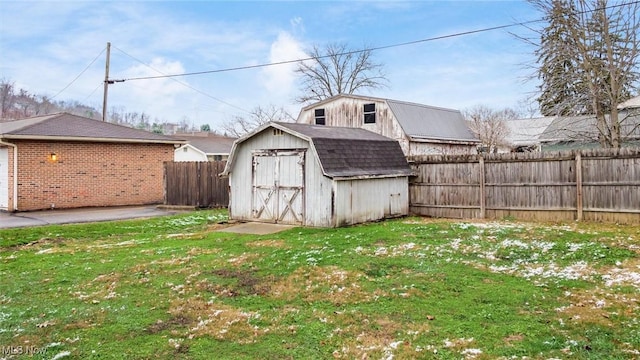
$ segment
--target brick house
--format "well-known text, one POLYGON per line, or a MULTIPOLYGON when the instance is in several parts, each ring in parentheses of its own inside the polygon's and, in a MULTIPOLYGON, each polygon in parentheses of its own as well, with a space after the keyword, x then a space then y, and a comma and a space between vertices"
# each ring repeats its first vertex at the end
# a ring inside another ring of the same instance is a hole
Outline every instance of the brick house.
POLYGON ((173 160, 174 148, 186 142, 141 130, 64 113, 59 113, 26 119, 0 123, 0 211, 26 211, 57 208, 136 205, 162 203, 164 194, 163 181, 163 162, 173 160))

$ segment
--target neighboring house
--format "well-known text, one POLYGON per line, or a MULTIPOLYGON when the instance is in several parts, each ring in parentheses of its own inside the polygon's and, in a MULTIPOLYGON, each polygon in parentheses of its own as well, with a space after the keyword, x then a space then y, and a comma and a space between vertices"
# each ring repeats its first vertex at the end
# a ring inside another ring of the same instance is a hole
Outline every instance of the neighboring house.
POLYGON ((363 129, 290 123, 273 122, 262 125, 251 133, 239 138, 234 144, 223 175, 229 177, 230 191, 229 217, 234 220, 266 222, 321 227, 335 227, 359 223, 408 214, 408 180, 411 170, 397 141, 363 129))
MULTIPOLYGON (((597 140, 599 135, 597 127, 597 121, 595 115, 582 115, 584 116, 561 117, 553 117, 552 121, 539 138, 543 151, 549 151, 566 150, 582 148, 596 148, 601 147, 597 140)), ((640 114, 636 111, 621 110, 619 113, 621 138, 623 142, 622 146, 640 146, 640 114)))
POLYGON ((540 117, 538 118, 529 118, 521 119, 505 120, 505 124, 509 130, 506 140, 510 147, 500 148, 499 152, 518 152, 541 151, 541 142, 539 138, 556 117, 540 117))
POLYGON ((297 119, 297 123, 356 128, 362 128, 393 139, 399 142, 405 156, 437 154, 475 154, 480 142, 470 131, 461 111, 381 98, 341 94, 313 104, 302 109, 297 119))
POLYGON ((47 209, 150 204, 163 202, 163 162, 173 160, 174 148, 185 142, 162 135, 65 113, 59 113, 20 120, 0 123, 0 211, 23 211, 47 209))
POLYGON ((634 110, 632 109, 639 110, 640 108, 640 96, 636 96, 636 97, 630 99, 624 102, 619 104, 617 108, 620 110, 634 110))
POLYGON ((177 134, 172 137, 185 140, 189 143, 175 149, 174 161, 180 162, 185 161, 218 161, 227 160, 229 154, 233 143, 236 138, 226 137, 210 133, 201 133, 197 134, 177 134))

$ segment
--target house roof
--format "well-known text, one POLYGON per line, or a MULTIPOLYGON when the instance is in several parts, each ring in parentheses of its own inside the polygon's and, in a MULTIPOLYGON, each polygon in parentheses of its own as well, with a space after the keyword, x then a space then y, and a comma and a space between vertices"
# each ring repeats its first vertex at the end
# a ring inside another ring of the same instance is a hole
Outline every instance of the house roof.
POLYGON ((505 123, 509 130, 506 140, 515 145, 530 145, 539 143, 539 138, 556 117, 540 117, 538 118, 531 118, 521 119, 505 120, 505 123))
POLYGON ((636 96, 636 97, 629 99, 626 101, 619 104, 617 108, 620 109, 635 109, 640 108, 640 96, 636 96))
MULTIPOLYGON (((539 139, 546 142, 561 141, 590 141, 598 138, 599 132, 597 128, 597 123, 595 115, 583 115, 585 116, 561 117, 554 117, 553 120, 544 132, 540 135, 539 139)), ((619 115, 621 137, 624 139, 640 139, 640 114, 630 113, 622 111, 619 115)))
POLYGON ((235 141, 224 175, 228 175, 233 165, 235 149, 244 141, 270 127, 276 128, 292 135, 309 141, 314 149, 323 172, 327 176, 333 178, 387 177, 394 176, 410 176, 412 172, 398 142, 370 131, 358 128, 332 127, 304 124, 276 122, 272 122, 263 125, 251 133, 235 141))
POLYGON ((201 151, 207 155, 226 155, 230 153, 233 143, 237 139, 213 134, 207 134, 206 136, 192 135, 174 135, 173 138, 180 139, 187 141, 189 145, 201 151))
POLYGON ((470 130, 462 114, 459 110, 444 108, 409 102, 389 99, 355 95, 349 94, 340 94, 305 107, 303 111, 331 102, 338 98, 349 98, 368 101, 381 101, 386 102, 402 128, 405 134, 415 140, 431 140, 478 143, 479 141, 470 130))
POLYGON ((146 131, 66 113, 57 113, 37 117, 0 123, 0 138, 10 139, 50 140, 59 141, 63 140, 70 141, 109 142, 154 143, 181 144, 185 142, 167 136, 146 131))

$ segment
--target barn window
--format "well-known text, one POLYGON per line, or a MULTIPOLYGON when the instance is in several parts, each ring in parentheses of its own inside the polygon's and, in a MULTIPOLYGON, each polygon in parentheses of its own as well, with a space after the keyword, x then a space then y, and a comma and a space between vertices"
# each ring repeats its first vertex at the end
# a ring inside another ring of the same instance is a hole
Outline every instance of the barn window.
POLYGON ((375 103, 370 103, 372 104, 364 104, 364 123, 367 124, 373 124, 376 122, 375 103))
POLYGON ((315 109, 315 124, 318 125, 324 125, 326 124, 325 109, 315 109))
POLYGON ((274 128, 273 131, 273 135, 276 136, 280 136, 284 135, 284 131, 283 130, 274 128))

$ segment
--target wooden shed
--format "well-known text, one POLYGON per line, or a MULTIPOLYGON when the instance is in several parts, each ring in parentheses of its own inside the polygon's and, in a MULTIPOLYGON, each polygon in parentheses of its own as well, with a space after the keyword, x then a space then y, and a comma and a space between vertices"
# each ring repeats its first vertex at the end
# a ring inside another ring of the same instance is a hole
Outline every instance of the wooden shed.
POLYGON ((229 216, 232 220, 265 222, 320 227, 336 227, 399 216, 408 215, 408 180, 411 170, 397 141, 363 129, 276 122, 271 122, 263 125, 251 133, 235 141, 223 175, 229 176, 230 190, 229 216))

